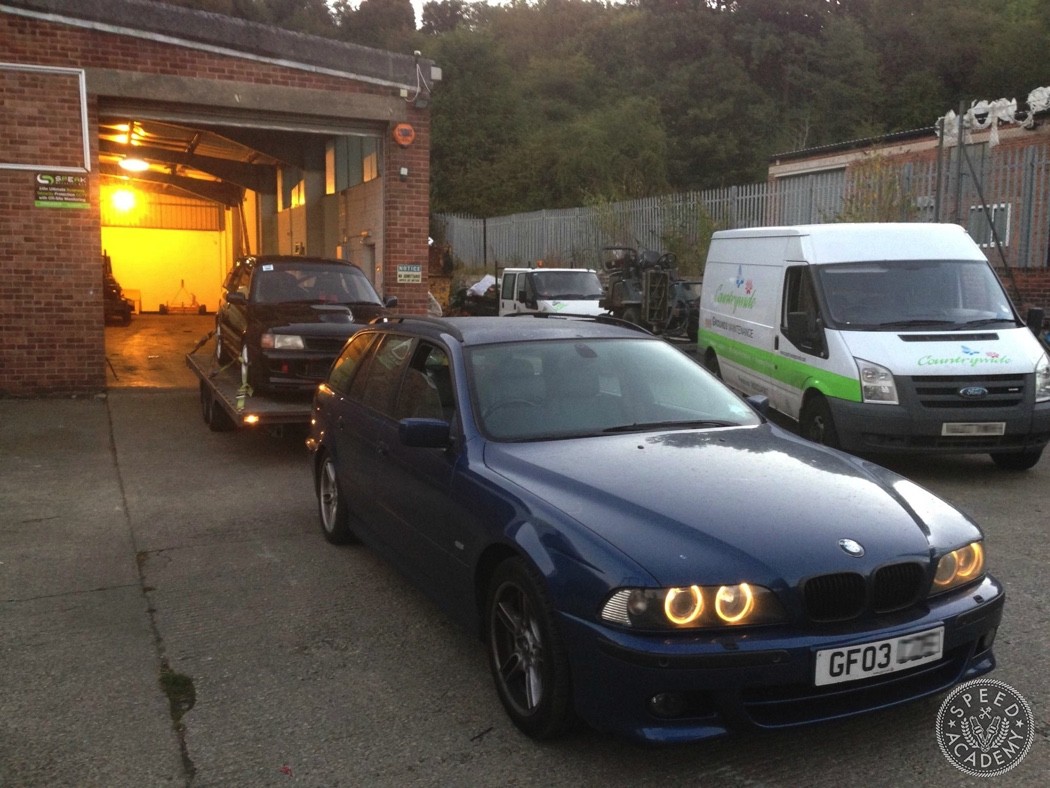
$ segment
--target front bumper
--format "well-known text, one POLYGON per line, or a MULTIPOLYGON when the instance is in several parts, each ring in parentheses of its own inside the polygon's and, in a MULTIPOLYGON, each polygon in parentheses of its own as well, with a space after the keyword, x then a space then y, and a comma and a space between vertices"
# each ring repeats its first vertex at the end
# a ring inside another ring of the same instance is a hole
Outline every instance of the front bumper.
POLYGON ((935 411, 918 406, 896 405, 875 405, 828 398, 841 449, 860 454, 883 453, 984 453, 1041 451, 1050 441, 1050 402, 1037 403, 1027 407, 993 408, 958 408, 935 411), (947 422, 981 423, 1004 422, 1006 431, 1000 436, 942 436, 942 425, 947 422))
POLYGON ((894 706, 944 691, 957 683, 989 672, 995 665, 992 646, 1006 596, 996 579, 989 577, 972 588, 882 625, 795 629, 773 628, 683 638, 633 634, 574 617, 562 617, 571 656, 577 712, 593 727, 641 741, 656 743, 679 743, 713 737, 737 730, 783 728, 842 718, 894 706), (846 683, 815 687, 815 653, 822 649, 860 645, 944 625, 944 651, 941 660, 902 671, 846 683), (660 713, 651 701, 659 696, 673 698, 674 714, 660 713))

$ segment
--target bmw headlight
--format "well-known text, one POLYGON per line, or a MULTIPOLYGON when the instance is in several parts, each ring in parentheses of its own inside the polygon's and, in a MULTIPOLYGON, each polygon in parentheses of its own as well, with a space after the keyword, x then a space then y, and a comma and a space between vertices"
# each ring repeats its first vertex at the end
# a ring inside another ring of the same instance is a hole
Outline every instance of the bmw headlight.
POLYGON ((867 403, 888 404, 898 404, 898 396, 893 375, 891 371, 885 367, 856 357, 862 392, 862 401, 867 403))
POLYGON ((975 541, 961 548, 952 551, 941 557, 938 562, 931 590, 931 595, 942 593, 971 583, 980 578, 984 572, 984 552, 982 543, 975 541))
POLYGON ((655 589, 649 588, 622 588, 615 591, 601 608, 600 617, 607 622, 633 628, 651 630, 693 629, 760 625, 779 623, 786 619, 778 598, 767 588, 746 583, 709 586, 695 585, 655 589))
POLYGON ((1047 355, 1043 354, 1036 366, 1035 371, 1035 401, 1045 401, 1050 400, 1050 361, 1048 361, 1047 355))
POLYGON ((306 348, 302 337, 297 335, 291 335, 268 333, 261 334, 260 344, 263 349, 294 350, 302 350, 306 348))

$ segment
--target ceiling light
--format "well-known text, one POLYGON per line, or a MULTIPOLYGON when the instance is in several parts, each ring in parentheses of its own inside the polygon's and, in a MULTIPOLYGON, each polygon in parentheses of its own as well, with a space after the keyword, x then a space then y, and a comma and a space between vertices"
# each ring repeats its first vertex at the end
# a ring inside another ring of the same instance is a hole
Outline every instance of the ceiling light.
POLYGON ((149 163, 142 159, 131 157, 126 157, 120 160, 119 165, 122 169, 131 172, 142 172, 149 169, 149 163))

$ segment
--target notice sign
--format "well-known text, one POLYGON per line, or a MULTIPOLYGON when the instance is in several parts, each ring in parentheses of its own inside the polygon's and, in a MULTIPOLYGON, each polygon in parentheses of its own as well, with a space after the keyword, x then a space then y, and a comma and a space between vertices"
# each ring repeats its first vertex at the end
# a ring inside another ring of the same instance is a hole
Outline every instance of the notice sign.
POLYGON ((35 207, 41 208, 61 208, 86 209, 90 207, 88 196, 88 182, 86 176, 55 173, 37 173, 35 180, 35 207))
POLYGON ((415 283, 417 284, 422 282, 422 272, 423 266, 420 264, 397 264, 397 283, 415 283))

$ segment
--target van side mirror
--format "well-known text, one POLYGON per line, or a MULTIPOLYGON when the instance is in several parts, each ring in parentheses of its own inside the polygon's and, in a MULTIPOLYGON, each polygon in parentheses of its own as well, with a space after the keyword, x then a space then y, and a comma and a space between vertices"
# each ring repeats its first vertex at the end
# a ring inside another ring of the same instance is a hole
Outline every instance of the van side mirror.
POLYGON ((789 312, 787 316, 787 329, 785 334, 790 341, 797 346, 807 341, 811 341, 815 338, 817 331, 815 316, 805 312, 789 312))
POLYGON ((790 342, 799 349, 811 354, 824 355, 826 350, 823 334, 823 325, 821 320, 814 314, 806 312, 790 312, 787 316, 787 329, 784 334, 790 342))
POLYGON ((1027 313, 1026 318, 1026 326, 1038 337, 1040 337, 1045 317, 1045 311, 1041 308, 1030 308, 1027 313))

